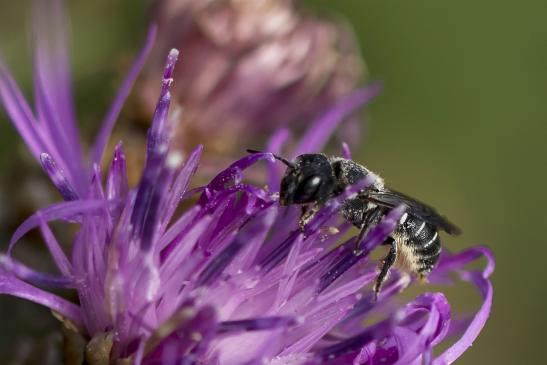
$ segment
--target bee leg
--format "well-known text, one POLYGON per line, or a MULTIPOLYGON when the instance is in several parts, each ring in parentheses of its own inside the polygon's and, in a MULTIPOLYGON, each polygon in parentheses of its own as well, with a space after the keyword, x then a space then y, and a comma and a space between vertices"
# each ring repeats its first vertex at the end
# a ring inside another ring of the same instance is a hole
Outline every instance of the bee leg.
POLYGON ((380 218, 382 213, 381 209, 377 208, 364 214, 361 225, 361 230, 355 242, 354 253, 355 255, 359 255, 363 252, 360 247, 362 241, 366 236, 372 227, 373 224, 377 222, 380 218))
POLYGON ((302 206, 302 213, 299 222, 299 227, 301 231, 304 231, 305 227, 313 218, 318 211, 320 207, 316 204, 314 204, 311 208, 307 206, 302 206))
POLYGON ((419 273, 417 276, 418 282, 423 285, 424 285, 428 283, 427 273, 419 273))
POLYGON ((354 244, 354 249, 353 253, 357 256, 362 254, 363 253, 360 247, 360 244, 363 238, 365 237, 369 230, 369 227, 363 226, 354 244))
POLYGON ((395 240, 390 237, 386 243, 391 245, 390 250, 386 256, 383 260, 380 272, 377 278, 373 289, 374 291, 374 301, 376 301, 382 285, 386 280, 390 269, 396 261, 397 255, 397 245, 395 240))

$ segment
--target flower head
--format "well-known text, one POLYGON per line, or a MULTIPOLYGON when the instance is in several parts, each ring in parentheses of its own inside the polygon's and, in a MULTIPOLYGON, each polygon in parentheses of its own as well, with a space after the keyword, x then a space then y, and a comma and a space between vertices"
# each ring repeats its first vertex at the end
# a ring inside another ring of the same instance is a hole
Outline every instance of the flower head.
MULTIPOLYGON (((112 362, 140 364, 282 364, 451 363, 469 347, 487 320, 492 300, 492 287, 488 279, 493 270, 493 260, 488 249, 476 247, 455 255, 445 254, 429 278, 432 283, 451 283, 453 275, 476 286, 484 300, 478 312, 466 322, 454 321, 450 306, 442 292, 426 293, 404 304, 398 296, 414 279, 395 271, 375 302, 370 286, 376 275, 376 263, 369 260, 369 253, 392 233, 404 212, 404 206, 393 209, 363 239, 361 255, 354 254, 354 238, 342 240, 350 226, 337 214, 342 201, 374 183, 373 177, 362 180, 326 204, 302 232, 298 227, 298 209, 278 205, 279 170, 271 152, 252 154, 235 161, 204 186, 189 190, 190 179, 195 174, 202 150, 199 145, 186 157, 171 144, 177 112, 169 113, 173 74, 179 51, 172 50, 167 57, 160 92, 147 141, 145 164, 139 184, 132 190, 127 184, 124 148, 118 143, 109 166, 104 170, 99 164, 105 145, 121 105, 151 43, 153 30, 145 49, 128 76, 93 145, 89 162, 82 155, 70 99, 68 71, 51 65, 67 65, 65 48, 59 33, 53 40, 54 47, 38 47, 36 63, 36 108, 32 111, 4 66, 0 64, 0 97, 13 123, 65 201, 40 210, 26 220, 14 234, 7 255, 0 256, 0 293, 17 296, 49 307, 64 324, 87 338, 86 357, 90 365, 112 362), (18 240, 33 228, 39 228, 59 272, 58 276, 38 272, 11 257, 11 251, 18 240), (80 227, 67 258, 49 227, 51 221, 75 223, 80 227), (261 160, 267 163, 267 187, 246 183, 245 173, 261 160), (78 295, 77 305, 44 289, 48 287, 73 289, 78 295), (463 332, 462 336, 435 359, 431 350, 450 337, 463 332), (464 268, 483 254, 489 262, 482 272, 464 268), (182 201, 186 208, 180 216, 174 214, 182 201)), ((295 153, 319 150, 334 127, 352 110, 356 101, 350 97, 313 124, 295 153)), ((278 153, 288 132, 282 130, 271 138, 269 151, 278 153)))
MULTIPOLYGON (((186 85, 175 90, 173 99, 185 106, 184 121, 175 139, 184 148, 196 141, 205 145, 207 154, 215 153, 219 157, 237 155, 241 149, 240 143, 250 144, 262 139, 267 133, 289 124, 295 129, 303 129, 306 121, 319 115, 328 106, 354 91, 362 81, 364 69, 357 45, 350 27, 341 20, 322 18, 303 11, 291 0, 275 0, 255 1, 225 0, 203 1, 170 0, 155 2, 153 19, 159 26, 159 42, 152 56, 151 67, 147 68, 145 81, 138 91, 149 111, 153 109, 156 97, 151 86, 155 84, 157 74, 161 69, 164 56, 170 48, 176 47, 193 56, 180 65, 175 78, 177 85, 186 85)), ((354 137, 354 133, 346 133, 345 138, 354 137)))

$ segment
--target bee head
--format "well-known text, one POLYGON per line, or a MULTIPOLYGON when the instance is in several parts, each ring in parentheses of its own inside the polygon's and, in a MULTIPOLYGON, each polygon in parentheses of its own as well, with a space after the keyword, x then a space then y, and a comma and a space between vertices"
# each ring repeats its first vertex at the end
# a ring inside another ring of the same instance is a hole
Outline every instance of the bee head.
POLYGON ((297 157, 293 163, 289 164, 281 183, 280 194, 280 205, 303 204, 312 203, 327 200, 334 190, 335 180, 331 165, 327 157, 321 154, 305 154, 297 157))

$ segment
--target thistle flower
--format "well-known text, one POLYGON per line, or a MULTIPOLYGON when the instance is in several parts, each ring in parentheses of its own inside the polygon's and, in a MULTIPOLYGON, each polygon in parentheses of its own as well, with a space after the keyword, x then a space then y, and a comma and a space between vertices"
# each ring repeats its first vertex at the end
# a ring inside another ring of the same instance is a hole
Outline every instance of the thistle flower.
MULTIPOLYGON (((96 139, 88 162, 82 156, 71 100, 66 50, 60 33, 47 48, 38 42, 36 65, 36 105, 33 113, 5 67, 0 64, 0 97, 12 121, 34 156, 38 159, 65 201, 33 213, 14 233, 7 255, 0 256, 0 292, 30 300, 50 308, 64 325, 86 337, 85 357, 91 365, 108 363, 125 364, 369 364, 452 363, 472 344, 487 320, 492 302, 492 287, 488 279, 495 265, 489 250, 478 246, 454 255, 445 254, 429 278, 434 284, 452 283, 451 273, 477 287, 483 300, 478 312, 467 321, 454 321, 450 306, 442 292, 425 293, 404 304, 399 295, 414 279, 395 271, 375 302, 369 285, 376 277, 376 264, 369 261, 369 253, 392 233, 404 211, 404 206, 392 210, 364 239, 360 256, 353 253, 354 239, 341 240, 349 226, 337 214, 342 201, 373 184, 373 176, 360 182, 324 206, 302 232, 297 226, 299 212, 293 207, 280 207, 277 193, 278 171, 271 153, 250 154, 232 163, 205 186, 189 189, 189 182, 196 171, 202 150, 198 145, 186 158, 171 144, 176 116, 169 114, 174 67, 179 54, 175 49, 169 53, 154 117, 148 134, 145 164, 139 184, 133 190, 127 184, 124 148, 119 143, 105 172, 99 164, 108 136, 129 88, 153 40, 153 29, 146 45, 120 91, 96 139), (38 272, 13 258, 11 252, 20 237, 38 227, 60 274, 54 275, 38 272), (59 220, 80 226, 67 258, 48 223, 59 220), (245 182, 245 173, 260 160, 268 163, 267 189, 245 182), (73 289, 79 297, 75 304, 43 288, 73 289), (464 334, 435 359, 432 352, 434 348, 458 333, 464 334), (488 261, 484 270, 467 269, 465 265, 484 255, 488 261), (174 212, 183 200, 187 208, 177 219, 174 212)), ((311 125, 307 137, 296 151, 318 151, 326 141, 329 133, 353 107, 347 101, 311 125)), ((270 151, 277 153, 288 133, 282 130, 270 140, 270 151)), ((57 24, 54 10, 47 19, 57 24)))
MULTIPOLYGON (((349 26, 341 20, 319 18, 301 10, 290 0, 242 1, 238 0, 191 1, 183 0, 155 1, 153 20, 159 25, 159 42, 152 55, 152 66, 147 69, 145 81, 139 91, 149 111, 153 111, 156 97, 152 91, 165 54, 172 46, 194 56, 180 65, 175 78, 177 85, 186 85, 175 90, 173 99, 185 107, 184 122, 175 138, 183 148, 197 142, 205 144, 207 154, 214 153, 219 158, 237 155, 241 149, 240 143, 249 144, 282 126, 291 125, 292 130, 303 129, 307 120, 322 113, 325 108, 351 93, 362 83, 363 67, 357 44, 349 26)), ((346 133, 345 138, 355 142, 355 133, 346 133)))

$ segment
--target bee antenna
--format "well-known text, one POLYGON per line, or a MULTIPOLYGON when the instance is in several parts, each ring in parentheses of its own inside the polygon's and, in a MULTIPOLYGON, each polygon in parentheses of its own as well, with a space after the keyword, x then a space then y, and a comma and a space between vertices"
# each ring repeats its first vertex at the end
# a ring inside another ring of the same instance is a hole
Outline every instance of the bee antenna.
MULTIPOLYGON (((280 161, 286 165, 286 166, 294 168, 294 164, 282 157, 272 153, 273 157, 277 160, 280 161)), ((249 153, 253 154, 260 153, 265 153, 265 152, 257 150, 249 149, 245 150, 249 153)))

